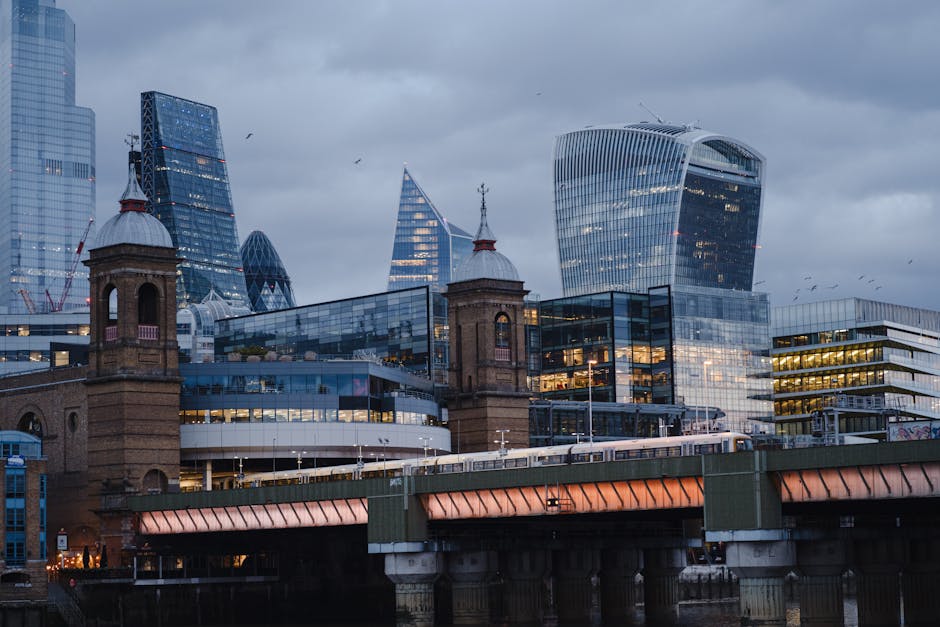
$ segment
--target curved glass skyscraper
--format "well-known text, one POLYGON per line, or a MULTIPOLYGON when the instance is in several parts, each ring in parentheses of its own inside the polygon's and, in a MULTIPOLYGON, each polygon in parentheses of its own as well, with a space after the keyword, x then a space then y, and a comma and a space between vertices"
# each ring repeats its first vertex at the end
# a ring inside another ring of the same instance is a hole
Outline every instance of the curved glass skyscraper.
POLYGON ((76 250, 95 210, 95 120, 93 110, 75 106, 75 25, 64 10, 56 8, 54 0, 0 0, 0 65, 4 70, 0 83, 0 224, 4 225, 0 237, 0 272, 4 286, 0 295, 0 311, 16 314, 60 308, 66 310, 87 306, 87 268, 75 262, 76 250), (74 273, 70 293, 64 294, 70 271, 74 273))
POLYGON ((211 291, 236 304, 248 304, 246 289, 217 111, 215 107, 157 92, 141 93, 141 185, 149 200, 148 210, 160 220, 171 234, 179 258, 177 296, 179 305, 202 301, 211 291))
POLYGON ((571 296, 607 290, 635 291, 661 285, 708 287, 751 290, 762 196, 763 157, 750 147, 729 137, 688 126, 642 123, 620 127, 584 129, 557 137, 554 152, 555 221, 564 296, 571 296))
POLYGON ((473 236, 451 223, 441 215, 405 167, 403 174, 401 194, 387 289, 392 290, 429 285, 436 290, 443 290, 451 280, 452 271, 473 251, 473 236))
POLYGON ((253 312, 262 312, 290 308, 296 306, 289 276, 278 254, 270 240, 262 231, 257 230, 250 233, 240 249, 249 299, 253 312))

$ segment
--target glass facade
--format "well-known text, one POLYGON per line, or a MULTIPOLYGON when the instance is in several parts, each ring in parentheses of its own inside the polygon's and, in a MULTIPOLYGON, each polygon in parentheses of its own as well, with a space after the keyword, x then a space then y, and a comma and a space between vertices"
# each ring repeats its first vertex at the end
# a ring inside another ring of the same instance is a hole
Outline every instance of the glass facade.
POLYGON ((834 408, 838 411, 839 433, 856 433, 884 435, 890 421, 940 420, 940 329, 940 312, 875 301, 852 298, 777 307, 773 310, 773 362, 774 406, 778 432, 789 435, 818 435, 820 428, 819 413, 834 408))
POLYGON ((587 401, 589 383, 593 401, 614 403, 674 403, 670 299, 668 293, 631 294, 619 292, 604 292, 596 294, 542 301, 539 306, 541 365, 537 379, 539 396, 544 399, 587 401), (589 379, 588 361, 592 362, 589 379))
POLYGON ((473 236, 446 220, 437 210, 406 168, 403 174, 400 202, 388 281, 389 290, 429 285, 436 290, 443 290, 451 280, 452 273, 473 251, 473 236))
MULTIPOLYGON (((7 284, 0 302, 0 313, 26 313, 46 311, 62 297, 80 240, 95 211, 95 118, 92 110, 75 106, 75 26, 66 12, 56 8, 54 0, 0 0, 0 63, 4 69, 4 78, 0 82, 0 222, 5 226, 0 237, 0 275, 7 284)), ((87 269, 79 263, 74 268, 74 282, 62 306, 63 311, 87 306, 87 269)))
POLYGON ((0 435, 0 455, 5 462, 4 474, 5 492, 3 517, 4 521, 4 553, 3 557, 7 567, 24 567, 28 558, 33 560, 46 558, 46 475, 39 475, 38 492, 29 493, 27 477, 28 469, 24 462, 28 459, 38 459, 42 458, 41 441, 38 437, 15 431, 2 431, 0 435), (36 533, 40 555, 28 555, 27 545, 36 543, 29 541, 28 533, 36 533), (28 520, 29 516, 36 516, 36 520, 28 520))
POLYGON ((601 128, 576 131, 557 137, 554 150, 555 223, 564 296, 573 296, 608 290, 640 292, 659 285, 710 287, 751 290, 760 214, 763 158, 752 149, 732 139, 690 127, 640 123, 618 128, 601 128))
POLYGON ((217 110, 211 106, 156 92, 141 93, 141 185, 149 200, 148 210, 160 220, 170 233, 180 261, 178 267, 177 300, 180 305, 202 301, 213 290, 227 300, 248 305, 247 294, 217 110))
POLYGON ((253 311, 262 312, 290 308, 296 306, 289 276, 277 252, 268 237, 262 231, 253 231, 246 239, 240 250, 249 299, 253 311))
POLYGON ((74 312, 67 313, 24 315, 0 315, 0 376, 37 369, 69 365, 69 355, 64 344, 88 346, 90 329, 88 313, 74 312))
POLYGON ((680 436, 694 414, 694 410, 678 405, 592 402, 590 421, 588 417, 587 403, 567 401, 534 401, 529 407, 530 446, 537 447, 585 442, 590 423, 593 427, 595 441, 659 436, 663 434, 680 436))
POLYGON ((346 358, 357 357, 375 359, 387 364, 394 364, 441 384, 446 384, 448 363, 448 330, 446 302, 443 296, 425 286, 282 310, 216 321, 215 350, 217 356, 226 357, 230 353, 253 347, 275 352, 279 355, 302 356, 312 352, 322 359, 331 356, 346 358))

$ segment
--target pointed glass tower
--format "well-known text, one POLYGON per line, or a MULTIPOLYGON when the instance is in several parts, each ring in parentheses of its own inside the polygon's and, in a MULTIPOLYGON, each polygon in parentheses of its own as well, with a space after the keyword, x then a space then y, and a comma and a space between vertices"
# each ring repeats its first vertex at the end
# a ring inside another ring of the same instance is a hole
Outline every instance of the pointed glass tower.
POLYGON ((445 289, 455 268, 473 252, 473 236, 449 222, 441 215, 405 167, 403 175, 400 202, 387 289, 392 290, 428 285, 437 290, 445 289))
POLYGON ((240 249, 250 303, 254 312, 264 312, 295 307, 295 302, 290 279, 278 254, 268 237, 261 231, 255 230, 247 237, 240 249))

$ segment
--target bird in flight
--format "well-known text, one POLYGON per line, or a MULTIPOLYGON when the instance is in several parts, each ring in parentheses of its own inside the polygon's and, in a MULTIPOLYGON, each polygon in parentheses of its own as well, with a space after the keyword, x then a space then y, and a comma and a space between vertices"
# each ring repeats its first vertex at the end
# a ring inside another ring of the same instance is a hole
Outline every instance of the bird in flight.
POLYGON ((814 284, 810 289, 810 291, 815 291, 817 289, 818 285, 819 284, 814 284))
POLYGON ((913 259, 910 259, 907 261, 908 265, 909 265, 913 263, 913 259))
POLYGON ((755 286, 763 284, 767 281, 763 280, 761 280, 754 283, 755 286))
POLYGON ((362 158, 360 157, 353 162, 356 166, 357 165, 362 161, 362 158))
POLYGON ((862 280, 865 276, 864 274, 858 277, 858 280, 862 280))
POLYGON ((250 139, 253 135, 253 132, 250 132, 246 135, 245 140, 246 140, 250 139))

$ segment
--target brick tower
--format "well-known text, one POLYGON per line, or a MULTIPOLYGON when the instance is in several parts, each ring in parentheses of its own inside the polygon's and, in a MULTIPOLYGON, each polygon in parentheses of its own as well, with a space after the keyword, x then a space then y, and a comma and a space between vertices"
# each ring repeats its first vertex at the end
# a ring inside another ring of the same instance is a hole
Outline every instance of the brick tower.
POLYGON ((527 447, 529 440, 527 366, 524 327, 524 298, 527 293, 513 264, 495 249, 496 239, 487 224, 485 198, 488 190, 481 184, 481 221, 474 243, 474 252, 454 271, 454 281, 447 286, 450 358, 448 409, 453 451, 466 452, 527 447))
POLYGON ((120 201, 120 213, 109 220, 101 229, 85 263, 89 267, 91 324, 88 373, 86 381, 88 412, 88 469, 90 506, 100 517, 102 546, 107 546, 111 566, 119 565, 124 552, 134 545, 132 517, 126 506, 126 496, 178 490, 180 450, 178 349, 176 339, 176 252, 169 233, 157 219, 144 211, 145 199, 131 165, 126 189, 120 201))

